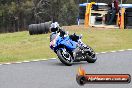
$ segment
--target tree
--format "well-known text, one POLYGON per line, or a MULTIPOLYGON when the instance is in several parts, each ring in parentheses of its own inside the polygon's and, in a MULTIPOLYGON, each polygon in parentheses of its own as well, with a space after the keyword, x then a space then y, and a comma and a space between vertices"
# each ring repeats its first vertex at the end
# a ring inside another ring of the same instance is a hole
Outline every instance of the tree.
POLYGON ((53 21, 54 20, 59 22, 64 25, 69 25, 74 24, 76 23, 76 19, 78 15, 78 8, 79 0, 0 0, 0 32, 12 32, 24 30, 28 27, 29 24, 38 23, 49 21, 53 21))
POLYGON ((75 24, 77 15, 78 15, 78 6, 77 2, 74 1, 76 0, 69 0, 67 3, 67 0, 40 0, 36 6, 35 11, 35 15, 37 19, 41 21, 42 20, 48 21, 52 20, 52 21, 54 20, 60 22, 62 24, 68 25, 73 24, 75 24))
MULTIPOLYGON (((62 14, 59 15, 59 19, 60 23, 67 25, 75 24, 76 22, 76 21, 78 14, 78 4, 76 4, 74 0, 70 0, 69 2, 64 2, 67 4, 62 5, 61 9, 59 10, 61 10, 60 13, 62 14)), ((67 0, 65 0, 65 1, 66 1, 67 0)))

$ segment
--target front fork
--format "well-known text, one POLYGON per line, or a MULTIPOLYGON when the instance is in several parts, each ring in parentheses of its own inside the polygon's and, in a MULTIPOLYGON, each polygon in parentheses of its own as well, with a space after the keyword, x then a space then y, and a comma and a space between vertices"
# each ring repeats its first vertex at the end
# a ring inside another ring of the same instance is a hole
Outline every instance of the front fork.
POLYGON ((66 51, 66 49, 65 48, 61 48, 61 49, 63 52, 63 54, 67 54, 66 51))
MULTIPOLYGON (((71 61, 74 61, 74 59, 71 53, 66 50, 66 48, 59 48, 62 50, 62 54, 65 56, 66 55, 70 55, 72 57, 71 61)), ((67 59, 70 60, 70 59, 71 58, 67 59)))

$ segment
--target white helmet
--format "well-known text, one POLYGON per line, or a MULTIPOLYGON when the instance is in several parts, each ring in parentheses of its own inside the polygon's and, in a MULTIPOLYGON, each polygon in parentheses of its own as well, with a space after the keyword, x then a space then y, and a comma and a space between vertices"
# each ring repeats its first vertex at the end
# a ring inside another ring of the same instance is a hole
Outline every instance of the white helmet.
POLYGON ((50 28, 58 28, 59 26, 58 22, 53 22, 55 23, 52 23, 50 28))
POLYGON ((58 22, 53 22, 55 23, 52 23, 50 28, 51 30, 51 32, 55 32, 59 30, 59 26, 58 22))

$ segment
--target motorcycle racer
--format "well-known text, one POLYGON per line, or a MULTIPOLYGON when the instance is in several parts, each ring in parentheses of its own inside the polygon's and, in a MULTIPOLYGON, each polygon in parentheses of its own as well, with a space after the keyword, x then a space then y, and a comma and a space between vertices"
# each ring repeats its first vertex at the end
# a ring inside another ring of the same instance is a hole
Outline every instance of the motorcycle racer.
POLYGON ((71 66, 73 62, 86 61, 89 63, 94 63, 96 60, 97 59, 96 54, 91 47, 90 47, 82 42, 81 37, 82 39, 82 36, 78 36, 74 33, 73 35, 68 35, 68 33, 67 33, 61 28, 60 27, 58 23, 59 22, 56 22, 52 23, 50 28, 52 33, 51 32, 50 39, 50 48, 55 52, 62 63, 66 65, 71 66))

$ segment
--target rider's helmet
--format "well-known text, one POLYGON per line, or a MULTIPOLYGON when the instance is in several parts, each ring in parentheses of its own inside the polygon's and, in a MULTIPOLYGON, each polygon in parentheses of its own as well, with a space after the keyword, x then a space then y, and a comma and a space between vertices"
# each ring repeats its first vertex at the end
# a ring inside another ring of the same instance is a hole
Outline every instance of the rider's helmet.
POLYGON ((58 22, 53 22, 55 23, 52 23, 50 27, 51 31, 51 32, 55 32, 59 30, 59 26, 58 22))

